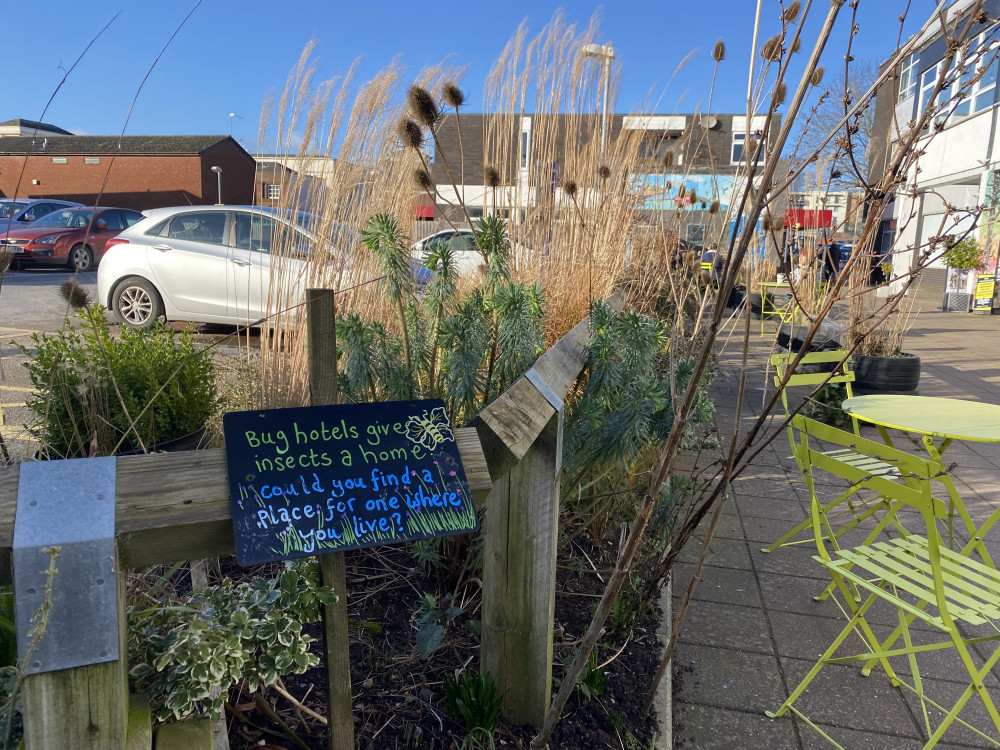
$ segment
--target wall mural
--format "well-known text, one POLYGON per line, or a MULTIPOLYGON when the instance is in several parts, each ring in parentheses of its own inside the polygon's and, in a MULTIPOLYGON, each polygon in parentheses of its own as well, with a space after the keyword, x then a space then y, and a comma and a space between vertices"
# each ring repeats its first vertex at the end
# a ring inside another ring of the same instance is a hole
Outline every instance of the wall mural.
POLYGON ((715 199, 719 200, 721 213, 727 212, 734 197, 739 195, 736 177, 731 175, 689 174, 636 174, 631 176, 633 187, 641 197, 640 208, 647 210, 703 210, 701 204, 707 209, 715 199), (690 198, 693 190, 696 197, 693 202, 690 198), (684 193, 681 197, 682 188, 684 193))

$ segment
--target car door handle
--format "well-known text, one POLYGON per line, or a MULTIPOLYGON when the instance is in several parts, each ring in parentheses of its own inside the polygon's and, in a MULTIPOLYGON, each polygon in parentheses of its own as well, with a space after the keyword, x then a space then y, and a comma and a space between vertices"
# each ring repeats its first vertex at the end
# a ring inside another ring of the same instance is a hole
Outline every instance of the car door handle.
POLYGON ((250 261, 243 259, 237 258, 233 258, 232 261, 235 264, 241 267, 247 267, 251 265, 250 261))
POLYGON ((174 248, 166 244, 156 244, 151 246, 151 248, 157 250, 161 252, 165 252, 170 251, 174 248))

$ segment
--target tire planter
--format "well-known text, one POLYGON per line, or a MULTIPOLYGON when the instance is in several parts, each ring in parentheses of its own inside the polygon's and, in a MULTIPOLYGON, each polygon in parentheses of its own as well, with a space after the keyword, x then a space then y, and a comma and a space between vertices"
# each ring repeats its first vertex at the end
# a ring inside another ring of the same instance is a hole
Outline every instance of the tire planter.
MULTIPOLYGON (((748 295, 750 311, 753 315, 759 318, 761 317, 762 309, 762 297, 761 293, 751 293, 748 295)), ((766 295, 770 299, 771 295, 766 295)))
POLYGON ((726 308, 737 308, 743 303, 746 297, 746 291, 745 287, 738 286, 734 286, 727 301, 726 308))
POLYGON ((916 390, 919 382, 921 361, 918 356, 905 353, 899 356, 890 357, 859 355, 855 354, 852 358, 851 367, 855 374, 853 389, 859 393, 910 393, 916 390))

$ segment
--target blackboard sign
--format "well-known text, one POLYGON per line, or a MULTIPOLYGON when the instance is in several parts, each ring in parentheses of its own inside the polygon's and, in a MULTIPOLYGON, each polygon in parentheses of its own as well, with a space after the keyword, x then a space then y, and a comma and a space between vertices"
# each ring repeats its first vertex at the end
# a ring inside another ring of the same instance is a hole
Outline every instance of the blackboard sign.
POLYGON ((473 531, 477 528, 477 517, 448 417, 441 400, 420 400, 226 413, 223 418, 237 559, 241 566, 473 531))

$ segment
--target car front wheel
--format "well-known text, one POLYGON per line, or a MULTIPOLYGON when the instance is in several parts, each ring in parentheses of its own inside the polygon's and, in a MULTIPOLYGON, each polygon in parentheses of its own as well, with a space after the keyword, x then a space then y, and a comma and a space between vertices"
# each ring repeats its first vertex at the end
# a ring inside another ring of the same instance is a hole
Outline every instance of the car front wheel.
POLYGON ((112 296, 112 304, 114 312, 121 323, 129 327, 139 329, 150 328, 154 325, 156 320, 165 316, 165 311, 162 299, 155 287, 145 279, 138 277, 129 277, 120 282, 115 289, 112 296))
POLYGON ((94 265, 94 257, 90 248, 82 244, 77 244, 69 252, 67 264, 70 270, 81 272, 92 270, 94 265))

